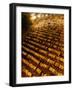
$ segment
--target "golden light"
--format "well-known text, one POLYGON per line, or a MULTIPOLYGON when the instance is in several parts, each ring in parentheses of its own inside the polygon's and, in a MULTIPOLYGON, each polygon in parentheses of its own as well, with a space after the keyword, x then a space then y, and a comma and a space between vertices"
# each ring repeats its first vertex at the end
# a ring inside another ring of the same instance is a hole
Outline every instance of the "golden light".
POLYGON ((31 18, 30 16, 31 20, 35 20, 36 19, 36 15, 35 14, 31 14, 31 18))
POLYGON ((47 17, 48 15, 49 14, 44 15, 47 17))
POLYGON ((38 14, 37 17, 40 18, 41 16, 41 14, 38 14))

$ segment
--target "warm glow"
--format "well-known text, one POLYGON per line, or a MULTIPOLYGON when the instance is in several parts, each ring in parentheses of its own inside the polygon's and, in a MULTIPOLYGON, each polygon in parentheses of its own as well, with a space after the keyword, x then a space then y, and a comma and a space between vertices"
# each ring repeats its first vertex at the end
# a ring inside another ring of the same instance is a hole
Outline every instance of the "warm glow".
POLYGON ((35 20, 36 19, 36 15, 35 14, 31 14, 31 20, 35 20))
POLYGON ((35 20, 36 18, 36 16, 34 16, 30 18, 32 19, 30 20, 35 20))
POLYGON ((42 16, 39 14, 36 16, 39 18, 42 16))
POLYGON ((49 14, 44 15, 47 17, 48 15, 49 14))

